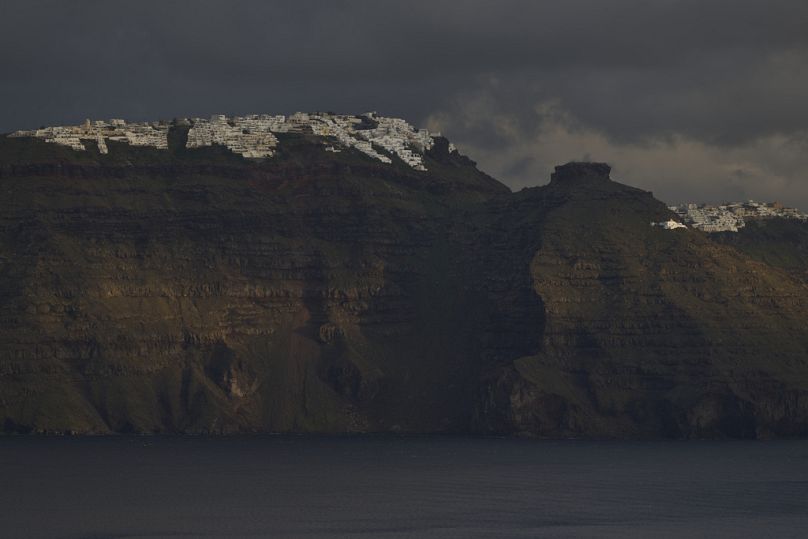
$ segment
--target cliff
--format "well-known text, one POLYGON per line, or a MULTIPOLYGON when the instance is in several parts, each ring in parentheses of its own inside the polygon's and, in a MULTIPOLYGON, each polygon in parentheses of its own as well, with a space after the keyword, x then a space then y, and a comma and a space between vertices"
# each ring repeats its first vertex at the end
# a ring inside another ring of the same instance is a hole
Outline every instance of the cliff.
POLYGON ((478 416, 483 429, 548 436, 655 437, 750 437, 805 436, 808 423, 806 334, 808 299, 803 282, 786 272, 717 243, 704 233, 687 229, 665 230, 647 224, 668 218, 668 209, 649 194, 592 175, 567 183, 523 191, 513 196, 508 211, 518 233, 528 223, 536 233, 522 240, 523 263, 533 291, 542 301, 545 322, 537 350, 491 371, 478 416))
POLYGON ((648 193, 611 181, 606 165, 576 164, 558 169, 550 186, 511 193, 439 139, 423 156, 426 172, 396 161, 383 163, 351 150, 332 154, 306 134, 281 134, 272 160, 247 160, 218 147, 187 149, 175 128, 168 135, 169 151, 108 142, 109 153, 77 152, 38 140, 0 138, 0 419, 6 432, 474 432, 545 436, 638 437, 793 436, 808 433, 808 295, 804 284, 792 274, 689 230, 668 231, 648 226, 672 214, 648 193))

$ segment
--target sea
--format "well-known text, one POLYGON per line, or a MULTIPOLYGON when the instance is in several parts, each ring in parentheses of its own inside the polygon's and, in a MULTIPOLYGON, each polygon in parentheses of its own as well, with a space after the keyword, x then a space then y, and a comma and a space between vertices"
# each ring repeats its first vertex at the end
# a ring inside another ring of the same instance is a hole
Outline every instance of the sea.
POLYGON ((804 538, 808 537, 808 441, 548 441, 517 439, 437 436, 283 436, 241 437, 0 437, 0 536, 6 538, 359 538, 804 538))

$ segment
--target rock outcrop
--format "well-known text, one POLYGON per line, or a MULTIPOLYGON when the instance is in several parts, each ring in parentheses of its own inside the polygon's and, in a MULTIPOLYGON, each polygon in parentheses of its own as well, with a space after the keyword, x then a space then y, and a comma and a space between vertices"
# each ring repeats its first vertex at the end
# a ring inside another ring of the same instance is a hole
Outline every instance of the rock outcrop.
POLYGON ((555 171, 551 175, 551 184, 556 184, 559 182, 583 182, 591 180, 595 180, 610 181, 610 177, 611 167, 605 163, 569 162, 569 163, 555 167, 555 171))

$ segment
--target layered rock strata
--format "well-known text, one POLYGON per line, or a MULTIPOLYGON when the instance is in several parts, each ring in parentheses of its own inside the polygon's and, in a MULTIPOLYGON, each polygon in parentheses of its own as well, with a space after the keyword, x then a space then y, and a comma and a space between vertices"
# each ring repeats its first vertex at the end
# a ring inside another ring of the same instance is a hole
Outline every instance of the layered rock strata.
POLYGON ((78 152, 33 138, 0 138, 0 419, 6 432, 150 433, 317 432, 473 432, 555 437, 764 437, 806 435, 808 424, 808 293, 798 276, 689 229, 671 231, 649 225, 675 216, 650 194, 612 181, 606 165, 577 163, 558 168, 550 185, 514 193, 479 171, 439 136, 421 150, 425 170, 374 159, 355 147, 330 152, 316 133, 279 133, 273 159, 251 162, 215 145, 188 149, 189 126, 172 126, 165 151, 109 142, 109 153, 78 152))

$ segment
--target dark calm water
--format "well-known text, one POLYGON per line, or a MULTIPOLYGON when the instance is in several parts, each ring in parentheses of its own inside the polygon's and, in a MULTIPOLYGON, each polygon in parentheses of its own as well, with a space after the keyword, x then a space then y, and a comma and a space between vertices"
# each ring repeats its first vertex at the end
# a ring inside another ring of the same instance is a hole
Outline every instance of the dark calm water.
POLYGON ((559 442, 466 438, 317 437, 197 438, 114 438, 76 439, 0 437, 0 537, 63 537, 67 538, 144 537, 408 538, 609 537, 663 538, 668 537, 808 537, 808 442, 559 442))

